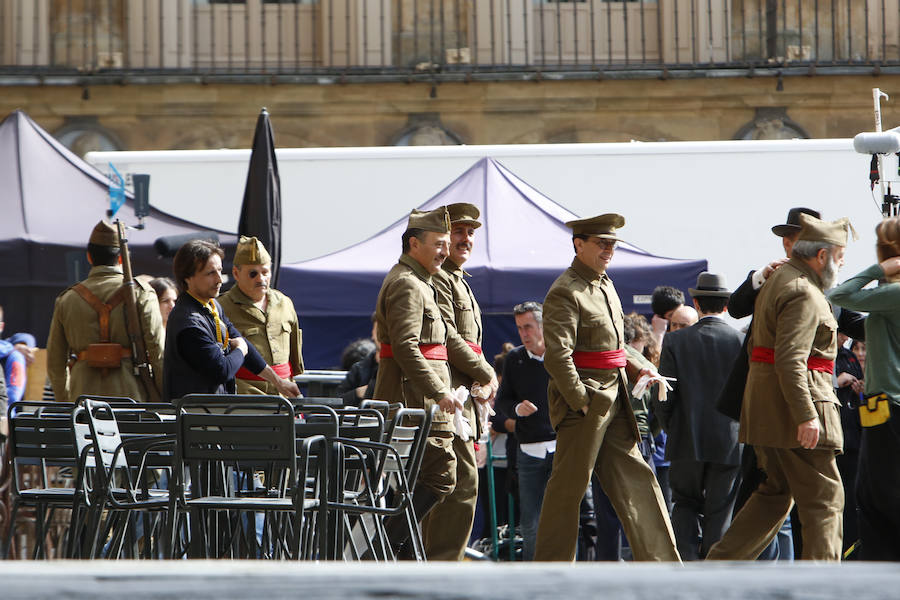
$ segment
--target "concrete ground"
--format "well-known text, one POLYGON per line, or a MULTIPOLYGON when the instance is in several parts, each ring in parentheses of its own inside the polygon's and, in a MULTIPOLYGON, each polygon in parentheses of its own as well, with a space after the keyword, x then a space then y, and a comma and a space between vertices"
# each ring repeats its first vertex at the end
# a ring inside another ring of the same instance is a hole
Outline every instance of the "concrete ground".
POLYGON ((808 600, 851 600, 859 596, 869 600, 900 599, 900 565, 876 563, 815 564, 797 563, 696 563, 685 566, 625 563, 607 564, 503 564, 481 563, 444 564, 304 563, 239 561, 103 562, 45 562, 17 561, 0 563, 0 597, 4 600, 52 600, 234 599, 276 600, 281 598, 340 599, 367 599, 506 600, 568 600, 607 598, 618 600, 743 600, 747 599, 808 600))

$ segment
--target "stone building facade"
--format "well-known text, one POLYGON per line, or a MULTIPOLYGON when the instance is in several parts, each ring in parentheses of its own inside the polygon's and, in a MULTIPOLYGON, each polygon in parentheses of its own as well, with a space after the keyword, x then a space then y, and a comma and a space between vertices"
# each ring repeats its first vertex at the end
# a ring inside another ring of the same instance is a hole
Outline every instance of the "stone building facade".
MULTIPOLYGON (((759 0, 556 1, 550 0, 290 0, 161 0, 153 2, 89 2, 85 0, 0 0, 0 115, 21 108, 79 154, 95 149, 151 150, 249 147, 258 109, 268 107, 280 147, 535 143, 848 137, 873 128, 871 87, 900 95, 899 0, 836 0, 830 3, 759 0)), ((900 125, 900 114, 889 101, 884 107, 884 126, 900 125)))

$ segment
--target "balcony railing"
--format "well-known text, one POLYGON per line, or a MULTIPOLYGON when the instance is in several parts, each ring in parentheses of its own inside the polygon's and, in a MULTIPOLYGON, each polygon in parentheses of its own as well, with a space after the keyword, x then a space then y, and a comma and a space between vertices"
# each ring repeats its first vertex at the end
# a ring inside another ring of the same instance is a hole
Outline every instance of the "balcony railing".
POLYGON ((0 0, 0 75, 138 75, 142 74, 268 76, 427 76, 488 77, 540 75, 575 76, 599 72, 784 67, 865 67, 900 66, 900 0, 126 0, 0 0))

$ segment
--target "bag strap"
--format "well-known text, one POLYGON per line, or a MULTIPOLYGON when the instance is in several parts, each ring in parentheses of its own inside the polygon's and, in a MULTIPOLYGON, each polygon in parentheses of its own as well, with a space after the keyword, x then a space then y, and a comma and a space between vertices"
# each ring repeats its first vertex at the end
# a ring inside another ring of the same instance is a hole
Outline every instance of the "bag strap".
POLYGON ((93 308, 98 315, 100 327, 100 343, 109 343, 109 320, 111 311, 116 307, 123 302, 125 290, 124 286, 117 289, 110 297, 106 303, 103 302, 85 286, 79 282, 72 289, 93 308))

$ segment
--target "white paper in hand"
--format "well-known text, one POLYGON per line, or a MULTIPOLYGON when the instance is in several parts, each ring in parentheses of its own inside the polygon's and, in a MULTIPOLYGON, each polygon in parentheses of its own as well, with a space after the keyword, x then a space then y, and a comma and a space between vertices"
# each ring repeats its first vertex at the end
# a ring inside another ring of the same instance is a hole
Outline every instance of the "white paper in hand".
POLYGON ((674 389, 669 385, 668 381, 676 381, 676 379, 663 376, 654 371, 651 375, 644 374, 639 378, 632 391, 633 397, 639 397, 643 395, 649 387, 655 383, 659 383, 658 390, 658 401, 663 402, 667 400, 667 391, 674 389))
POLYGON ((469 394, 468 390, 464 386, 460 386, 452 391, 451 396, 453 398, 455 406, 455 411, 453 415, 454 432, 464 441, 468 441, 473 435, 473 431, 470 422, 464 415, 464 406, 469 394))

